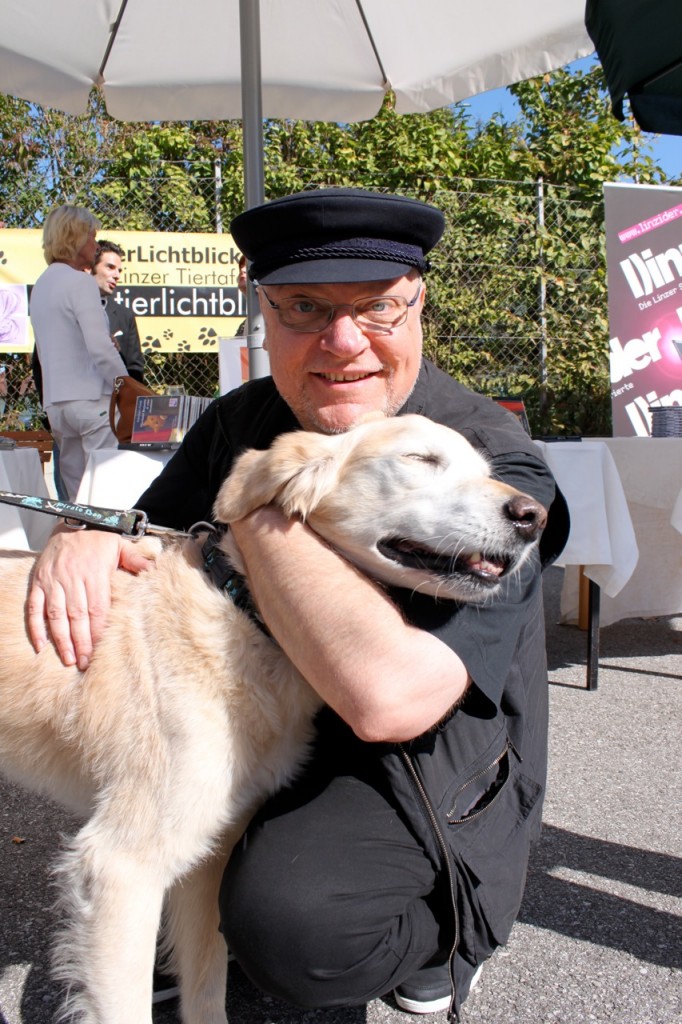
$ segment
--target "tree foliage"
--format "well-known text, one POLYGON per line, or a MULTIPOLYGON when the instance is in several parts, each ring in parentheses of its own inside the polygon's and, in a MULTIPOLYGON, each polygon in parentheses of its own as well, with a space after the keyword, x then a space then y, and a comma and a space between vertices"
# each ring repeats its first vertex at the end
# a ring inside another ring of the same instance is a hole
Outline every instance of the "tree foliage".
MULTIPOLYGON (((555 72, 511 87, 519 115, 506 121, 499 114, 484 124, 475 124, 465 104, 423 115, 396 115, 390 96, 373 121, 356 124, 269 121, 264 124, 265 195, 272 198, 315 185, 348 185, 405 193, 434 202, 447 214, 447 235, 434 253, 425 323, 426 351, 444 368, 480 391, 524 395, 535 432, 609 433, 608 334, 603 226, 603 182, 625 177, 650 184, 664 180, 637 128, 612 117, 600 67, 584 73, 555 72)), ((240 122, 125 124, 109 119, 96 90, 87 115, 79 119, 0 96, 0 218, 12 226, 38 226, 51 206, 67 201, 87 205, 101 219, 104 230, 213 231, 227 225, 243 205, 243 166, 240 122)))

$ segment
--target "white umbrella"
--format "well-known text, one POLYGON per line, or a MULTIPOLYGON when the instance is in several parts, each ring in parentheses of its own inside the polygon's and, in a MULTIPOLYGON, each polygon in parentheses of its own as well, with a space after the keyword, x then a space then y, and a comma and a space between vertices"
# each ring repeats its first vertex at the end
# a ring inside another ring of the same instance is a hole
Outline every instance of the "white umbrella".
POLYGON ((101 86, 109 115, 126 121, 231 119, 243 116, 243 102, 253 102, 254 80, 262 79, 261 105, 263 117, 337 121, 361 121, 376 115, 388 90, 395 92, 398 113, 423 112, 557 68, 595 49, 584 27, 584 0, 262 0, 59 0, 2 0, 0 7, 0 91, 74 114, 84 113, 91 86, 101 86))
POLYGON ((424 112, 554 69, 594 51, 584 25, 584 0, 163 0, 0 0, 0 91, 74 114, 85 112, 91 86, 101 86, 109 115, 127 121, 244 119, 245 206, 255 205, 263 200, 262 117, 335 121, 366 120, 378 113, 387 90, 393 91, 399 113, 424 112))

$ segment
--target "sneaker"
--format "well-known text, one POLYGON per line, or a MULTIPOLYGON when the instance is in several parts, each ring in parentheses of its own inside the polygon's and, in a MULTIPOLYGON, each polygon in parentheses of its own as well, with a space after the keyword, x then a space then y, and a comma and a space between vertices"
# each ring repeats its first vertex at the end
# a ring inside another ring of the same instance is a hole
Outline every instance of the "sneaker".
POLYGON ((179 987, 176 979, 172 976, 164 973, 155 967, 153 979, 153 986, 152 1005, 179 997, 179 987))
MULTIPOLYGON (((431 1014, 449 1009, 452 998, 452 988, 448 963, 435 966, 422 968, 413 976, 394 990, 394 997, 399 1008, 407 1012, 417 1014, 431 1014)), ((466 994, 474 988, 480 976, 483 964, 480 964, 473 975, 466 994)))

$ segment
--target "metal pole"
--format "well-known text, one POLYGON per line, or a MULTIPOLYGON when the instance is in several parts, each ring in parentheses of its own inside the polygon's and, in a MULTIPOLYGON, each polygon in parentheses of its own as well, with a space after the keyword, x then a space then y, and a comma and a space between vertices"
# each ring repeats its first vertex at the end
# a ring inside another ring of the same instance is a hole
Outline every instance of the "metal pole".
POLYGON ((220 157, 216 156, 214 159, 214 191, 215 213, 215 229, 218 234, 223 233, 222 212, 222 171, 220 157))
MULTIPOLYGON (((547 330, 546 307, 546 287, 543 244, 541 235, 539 251, 539 270, 538 293, 540 333, 540 408, 543 413, 547 403, 547 330)), ((544 186, 542 177, 538 177, 536 184, 537 210, 537 225, 540 233, 544 230, 545 222, 544 199, 544 186)))
MULTIPOLYGON (((239 0, 243 142, 245 209, 261 204, 264 200, 264 181, 261 56, 260 37, 260 0, 239 0)), ((266 376, 270 373, 268 356, 263 348, 264 330, 255 289, 250 280, 247 285, 247 337, 250 379, 266 376)))

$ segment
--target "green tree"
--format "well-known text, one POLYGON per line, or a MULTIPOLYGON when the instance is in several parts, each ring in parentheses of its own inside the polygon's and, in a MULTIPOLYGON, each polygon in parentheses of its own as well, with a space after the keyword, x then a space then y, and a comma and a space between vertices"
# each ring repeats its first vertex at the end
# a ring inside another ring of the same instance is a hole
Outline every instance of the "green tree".
POLYGON ((621 124, 612 116, 600 67, 585 73, 557 72, 511 87, 520 107, 519 117, 506 124, 499 115, 475 131, 467 158, 473 183, 465 195, 448 190, 452 230, 438 254, 437 292, 427 338, 435 359, 448 370, 484 390, 524 395, 535 431, 597 434, 610 432, 610 391, 608 371, 608 331, 603 222, 603 182, 625 177, 653 183, 663 179, 636 127, 621 124))
POLYGON ((0 95, 0 220, 10 226, 26 226, 26 221, 31 218, 36 205, 40 203, 40 191, 35 171, 41 156, 41 146, 35 135, 35 127, 28 104, 11 97, 0 95))
MULTIPOLYGON (((660 181, 663 175, 650 155, 650 146, 644 142, 642 133, 634 123, 620 122, 612 114, 601 65, 596 64, 587 72, 562 70, 514 85, 509 90, 519 102, 521 113, 519 124, 526 153, 525 168, 532 177, 541 176, 556 185, 567 185, 579 192, 582 198, 593 197, 597 209, 602 197, 602 186, 605 181, 626 177, 644 184, 660 181)), ((520 156, 521 146, 512 152, 520 156)))
POLYGON ((225 206, 236 191, 243 195, 241 165, 241 128, 237 122, 169 122, 165 123, 121 125, 104 175, 95 185, 93 193, 103 221, 112 219, 117 227, 135 230, 175 231, 214 231, 225 218, 225 206))

